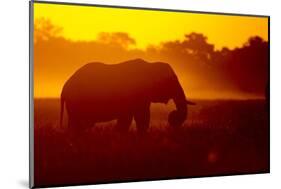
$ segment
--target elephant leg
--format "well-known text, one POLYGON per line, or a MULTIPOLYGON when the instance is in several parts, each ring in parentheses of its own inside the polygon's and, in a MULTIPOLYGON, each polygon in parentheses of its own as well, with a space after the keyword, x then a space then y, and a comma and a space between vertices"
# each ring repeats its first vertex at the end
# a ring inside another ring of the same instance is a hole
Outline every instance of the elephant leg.
POLYGON ((74 118, 76 117, 70 116, 68 118, 68 126, 67 130, 68 138, 69 141, 68 142, 69 146, 72 147, 77 144, 77 139, 79 135, 77 132, 78 123, 77 119, 74 118))
POLYGON ((125 116, 121 116, 117 121, 117 123, 116 127, 117 131, 121 132, 123 133, 128 131, 129 129, 129 127, 131 124, 133 117, 132 115, 123 115, 125 116))
POLYGON ((134 114, 134 118, 136 122, 136 126, 139 134, 145 134, 148 128, 149 128, 150 116, 150 103, 140 106, 137 110, 136 110, 134 114))
POLYGON ((75 117, 69 116, 68 121, 68 130, 70 131, 74 131, 77 126, 78 122, 77 119, 73 118, 75 117))
POLYGON ((73 116, 71 116, 70 118, 69 116, 68 123, 68 130, 71 135, 76 136, 74 135, 78 136, 82 134, 82 130, 83 131, 85 130, 84 126, 83 121, 80 120, 80 119, 73 116))

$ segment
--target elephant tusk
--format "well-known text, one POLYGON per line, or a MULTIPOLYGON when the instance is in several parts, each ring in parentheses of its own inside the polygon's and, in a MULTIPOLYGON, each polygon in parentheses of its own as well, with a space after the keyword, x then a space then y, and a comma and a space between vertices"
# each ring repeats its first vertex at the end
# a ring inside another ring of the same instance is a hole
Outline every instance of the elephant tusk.
POLYGON ((186 100, 186 103, 190 105, 195 105, 197 104, 188 100, 186 100))

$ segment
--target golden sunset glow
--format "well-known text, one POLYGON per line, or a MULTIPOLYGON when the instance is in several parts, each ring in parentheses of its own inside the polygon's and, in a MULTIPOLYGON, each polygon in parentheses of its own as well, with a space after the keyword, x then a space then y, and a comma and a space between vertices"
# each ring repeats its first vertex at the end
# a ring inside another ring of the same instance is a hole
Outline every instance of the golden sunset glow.
MULTIPOLYGON (((88 6, 34 3, 34 97, 39 98, 55 98, 59 97, 64 83, 75 71, 87 63, 96 61, 110 64, 114 64, 133 59, 140 58, 150 62, 162 61, 170 64, 175 71, 186 94, 192 98, 232 99, 263 98, 263 86, 267 82, 265 78, 267 73, 266 58, 267 49, 261 49, 262 53, 256 52, 263 57, 243 63, 239 58, 239 62, 229 61, 211 69, 210 65, 218 64, 223 60, 216 57, 225 55, 223 51, 224 47, 231 51, 246 46, 252 37, 258 37, 257 42, 268 42, 268 17, 262 17, 207 14, 184 12, 174 12, 150 10, 142 10, 119 8, 111 8, 88 6), (263 61, 253 74, 252 67, 247 65, 258 60, 263 61), (214 56, 210 64, 202 63, 210 58, 210 53, 214 56), (195 34, 194 42, 188 42, 190 34, 195 34), (225 69, 224 64, 228 64, 229 68, 225 69), (201 61, 199 55, 205 56, 201 61), (187 47, 185 43, 190 43, 191 46, 187 47), (204 52, 208 47, 210 52, 204 52), (252 87, 252 83, 258 87, 252 87), (243 66, 245 70, 239 69, 243 66)), ((250 50, 248 55, 253 56, 250 50)), ((244 59, 243 55, 237 54, 244 59)))
POLYGON ((237 16, 218 15, 181 12, 172 12, 149 10, 140 10, 117 8, 110 8, 87 6, 59 5, 60 4, 45 4, 35 3, 35 19, 42 18, 48 18, 53 24, 62 28, 62 35, 66 38, 73 40, 84 40, 89 41, 97 38, 99 32, 127 32, 132 38, 136 39, 137 47, 144 48, 150 44, 158 44, 164 41, 171 40, 178 40, 183 38, 185 33, 196 32, 203 32, 207 36, 209 42, 215 44, 216 48, 226 47, 233 48, 242 45, 251 35, 257 35, 268 41, 268 18, 237 16))

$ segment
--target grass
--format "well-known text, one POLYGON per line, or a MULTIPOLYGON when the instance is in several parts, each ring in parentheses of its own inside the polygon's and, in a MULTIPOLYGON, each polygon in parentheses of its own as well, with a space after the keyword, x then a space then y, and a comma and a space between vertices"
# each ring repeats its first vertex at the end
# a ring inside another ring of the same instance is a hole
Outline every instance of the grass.
POLYGON ((269 172, 269 125, 268 114, 264 100, 234 101, 197 101, 197 105, 189 108, 189 117, 181 129, 175 130, 169 127, 166 122, 169 111, 174 108, 172 104, 164 105, 154 105, 151 109, 151 124, 148 134, 143 137, 138 136, 133 123, 128 134, 121 134, 114 132, 114 121, 100 124, 76 137, 70 136, 67 131, 67 122, 65 118, 64 128, 58 127, 59 111, 59 101, 54 99, 35 100, 35 173, 35 186, 70 185, 92 183, 161 179, 219 175, 239 174, 265 172, 269 172))

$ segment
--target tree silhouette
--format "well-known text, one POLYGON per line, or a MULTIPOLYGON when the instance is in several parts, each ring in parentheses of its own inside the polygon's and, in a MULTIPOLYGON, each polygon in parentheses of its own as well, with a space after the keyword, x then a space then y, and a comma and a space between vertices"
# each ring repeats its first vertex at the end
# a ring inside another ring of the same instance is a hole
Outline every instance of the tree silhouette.
POLYGON ((62 32, 62 28, 55 25, 49 20, 44 18, 40 18, 35 20, 34 29, 34 39, 36 43, 39 40, 48 40, 52 37, 57 37, 62 32))
POLYGON ((193 32, 194 33, 186 34, 185 37, 185 41, 183 42, 183 46, 188 49, 191 54, 197 58, 205 62, 208 62, 211 58, 212 53, 213 55, 214 49, 214 45, 207 43, 207 37, 202 34, 193 32))
POLYGON ((124 32, 115 32, 113 33, 101 32, 99 35, 97 40, 102 43, 114 45, 124 47, 122 48, 127 48, 132 45, 136 45, 136 41, 126 33, 124 32))

